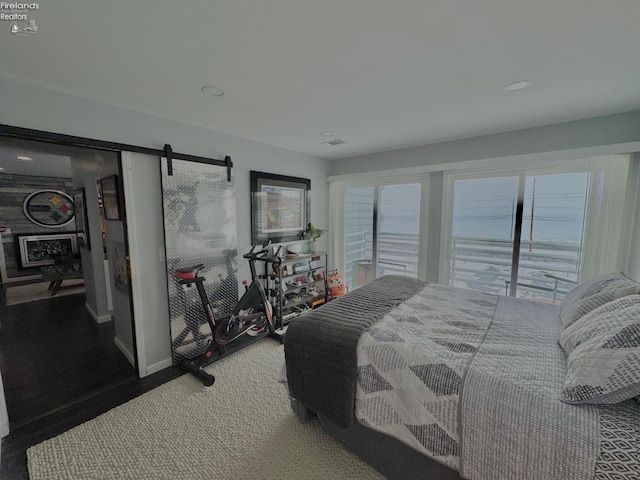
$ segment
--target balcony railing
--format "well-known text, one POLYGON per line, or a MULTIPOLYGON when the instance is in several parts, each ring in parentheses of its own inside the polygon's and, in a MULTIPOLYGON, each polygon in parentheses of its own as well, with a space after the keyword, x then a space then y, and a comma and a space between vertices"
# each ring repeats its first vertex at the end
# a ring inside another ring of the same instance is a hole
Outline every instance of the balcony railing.
MULTIPOLYGON (((517 296, 555 303, 560 300, 577 282, 579 273, 581 252, 580 244, 567 242, 548 242, 523 240, 521 244, 517 296)), ((452 237, 450 280, 452 285, 502 295, 508 294, 510 281, 513 245, 512 241, 481 238, 452 237)), ((418 234, 400 234, 381 232, 378 237, 378 275, 395 274, 417 277, 418 244, 418 234)), ((372 260, 372 234, 361 231, 346 235, 344 279, 351 290, 375 278, 372 260)))
MULTIPOLYGON (((419 243, 417 234, 404 234, 385 232, 380 232, 378 236, 378 257, 377 266, 379 275, 392 274, 417 277, 417 264, 419 243)), ((346 284, 351 288, 355 288, 375 278, 372 260, 373 250, 372 246, 373 242, 371 232, 360 231, 346 235, 345 256, 345 270, 344 275, 346 284)))
MULTIPOLYGON (((517 296, 556 303, 568 292, 577 281, 579 273, 581 249, 579 243, 533 241, 523 240, 521 244, 517 296)), ((482 238, 475 239, 460 237, 454 237, 452 241, 450 278, 452 285, 497 294, 506 294, 510 282, 513 242, 482 238)))

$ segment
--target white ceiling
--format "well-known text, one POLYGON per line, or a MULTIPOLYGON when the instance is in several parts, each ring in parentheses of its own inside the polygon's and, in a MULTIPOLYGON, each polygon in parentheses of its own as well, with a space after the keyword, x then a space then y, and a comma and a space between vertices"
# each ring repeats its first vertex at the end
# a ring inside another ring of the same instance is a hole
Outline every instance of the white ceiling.
POLYGON ((0 48, 0 73, 5 76, 317 156, 337 158, 640 109, 640 2, 636 0, 472 0, 467 1, 417 0, 194 0, 187 2, 156 0, 151 2, 66 0, 40 3, 40 9, 29 16, 37 21, 38 32, 28 37, 3 33, 0 48), (535 82, 532 88, 516 93, 503 92, 505 84, 525 79, 535 82), (322 146, 321 131, 332 131, 346 144, 334 147, 322 146), (216 85, 227 91, 224 97, 207 97, 199 91, 203 85, 216 85))

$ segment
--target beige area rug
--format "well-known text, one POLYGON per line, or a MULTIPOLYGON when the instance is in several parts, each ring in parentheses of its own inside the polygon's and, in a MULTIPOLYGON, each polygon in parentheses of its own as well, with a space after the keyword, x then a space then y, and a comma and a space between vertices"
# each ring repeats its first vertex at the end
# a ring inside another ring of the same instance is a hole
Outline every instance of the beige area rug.
POLYGON ((383 479, 381 475, 324 433, 317 421, 302 425, 290 409, 286 389, 278 380, 284 360, 283 347, 271 339, 266 338, 207 367, 208 371, 216 375, 216 383, 211 387, 204 387, 192 375, 184 375, 61 435, 31 448, 27 451, 30 480, 87 479, 113 480, 128 479, 170 480, 233 479, 383 479))
POLYGON ((85 291, 83 280, 67 280, 62 283, 62 288, 58 291, 56 295, 52 296, 50 291, 48 290, 49 282, 43 282, 24 285, 7 287, 6 294, 6 305, 12 305, 51 298, 81 293, 85 291))

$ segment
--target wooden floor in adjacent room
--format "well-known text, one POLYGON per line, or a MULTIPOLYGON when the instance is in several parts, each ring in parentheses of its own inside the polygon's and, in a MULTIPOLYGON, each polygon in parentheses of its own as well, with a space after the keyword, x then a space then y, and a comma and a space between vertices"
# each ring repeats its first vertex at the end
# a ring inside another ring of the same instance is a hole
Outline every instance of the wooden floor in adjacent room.
POLYGON ((4 290, 0 285, 0 361, 11 430, 10 435, 2 440, 1 477, 14 480, 28 479, 26 451, 29 447, 61 433, 182 374, 179 368, 170 368, 140 380, 131 365, 115 345, 113 321, 98 325, 86 311, 84 294, 66 296, 5 307, 4 290))

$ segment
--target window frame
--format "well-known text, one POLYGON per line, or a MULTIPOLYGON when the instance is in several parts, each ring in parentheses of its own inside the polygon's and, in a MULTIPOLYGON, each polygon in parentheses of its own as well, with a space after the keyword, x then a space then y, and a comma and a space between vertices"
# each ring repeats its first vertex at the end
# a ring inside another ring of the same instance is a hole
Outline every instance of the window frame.
POLYGON ((424 280, 426 276, 427 247, 426 243, 428 222, 429 172, 413 176, 405 176, 379 177, 362 180, 345 180, 330 182, 330 220, 334 234, 332 236, 331 254, 332 265, 339 270, 341 274, 345 275, 345 220, 345 195, 347 188, 364 188, 368 187, 377 189, 382 186, 405 184, 420 184, 420 205, 418 243, 419 244, 418 255, 417 278, 424 280))
MULTIPOLYGON (((594 199, 597 182, 602 182, 598 174, 606 177, 605 183, 611 188, 616 180, 624 179, 622 192, 618 192, 618 199, 626 198, 626 186, 630 161, 630 155, 610 155, 553 162, 548 160, 500 167, 483 167, 465 170, 455 169, 443 171, 443 191, 438 283, 450 284, 451 243, 452 239, 454 188, 456 180, 491 178, 514 176, 524 179, 528 176, 580 173, 590 172, 589 187, 587 199, 591 211, 595 210, 594 199)), ((592 239, 585 239, 584 247, 585 251, 579 274, 580 281, 585 280, 595 275, 621 267, 624 245, 620 244, 614 253, 602 261, 594 262, 586 258, 587 252, 601 250, 592 239)), ((588 212, 584 229, 596 230, 593 225, 596 220, 588 212)), ((518 192, 518 203, 523 199, 524 190, 518 192)), ((607 244, 606 239, 602 238, 597 243, 607 244)))

